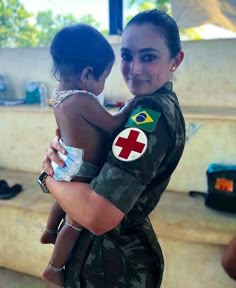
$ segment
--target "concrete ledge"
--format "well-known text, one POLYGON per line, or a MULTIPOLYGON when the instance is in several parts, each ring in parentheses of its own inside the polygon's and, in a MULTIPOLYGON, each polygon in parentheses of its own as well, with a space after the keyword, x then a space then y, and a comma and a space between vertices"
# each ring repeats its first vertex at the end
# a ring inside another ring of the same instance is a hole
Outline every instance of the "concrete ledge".
POLYGON ((14 198, 7 200, 0 200, 0 244, 0 266, 35 276, 40 276, 49 258, 52 249, 52 245, 44 245, 40 244, 39 239, 42 228, 46 221, 50 206, 53 200, 50 195, 44 195, 41 190, 36 181, 38 175, 34 173, 29 173, 0 169, 0 178, 7 180, 10 186, 16 183, 22 184, 24 191, 14 198))
POLYGON ((236 214, 227 213, 221 212, 208 208, 204 205, 204 199, 201 197, 189 197, 187 193, 172 192, 168 191, 163 195, 157 208, 151 213, 150 217, 157 235, 168 238, 201 243, 212 244, 227 245, 232 238, 236 235, 236 214))
POLYGON ((55 285, 43 281, 37 277, 32 276, 17 272, 8 269, 2 268, 0 268, 0 286, 1 288, 5 287, 10 288, 55 288, 55 285))
MULTIPOLYGON (((182 106, 186 123, 186 127, 189 140, 186 145, 183 156, 169 183, 169 189, 182 193, 192 190, 206 191, 206 177, 205 172, 210 163, 224 163, 233 164, 233 159, 235 159, 235 147, 236 109, 232 108, 223 109, 210 107, 206 108, 200 107, 182 106)), ((48 108, 44 109, 38 106, 22 105, 23 106, 0 107, 0 134, 2 139, 0 153, 0 166, 8 169, 25 171, 38 173, 47 147, 55 132, 56 125, 52 109, 48 108)), ((110 112, 114 113, 115 109, 111 109, 110 112)))
MULTIPOLYGON (((236 233, 235 226, 236 215, 222 213, 206 208, 201 198, 191 198, 185 193, 171 192, 165 192, 157 207, 151 215, 151 220, 162 245, 166 262, 166 270, 164 279, 163 288, 178 288, 182 287, 201 288, 211 288, 211 279, 215 274, 219 279, 219 285, 214 284, 215 288, 221 287, 233 288, 235 283, 227 278, 220 265, 220 256, 224 247, 236 233), (201 271, 201 278, 197 276, 197 271, 201 271), (202 261, 207 261, 207 270, 202 261), (194 278, 196 286, 190 284, 194 278), (185 276, 186 271, 192 275, 185 276), (175 270, 178 265, 179 269, 175 270)), ((0 260, 0 266, 23 273, 35 276, 40 276, 51 254, 52 245, 40 245, 39 240, 42 226, 45 224, 49 209, 53 201, 52 196, 43 194, 36 181, 38 174, 34 173, 22 172, 4 169, 0 169, 0 179, 6 179, 10 185, 17 183, 23 184, 24 191, 14 198, 10 200, 0 200, 0 229, 1 233, 0 260)))

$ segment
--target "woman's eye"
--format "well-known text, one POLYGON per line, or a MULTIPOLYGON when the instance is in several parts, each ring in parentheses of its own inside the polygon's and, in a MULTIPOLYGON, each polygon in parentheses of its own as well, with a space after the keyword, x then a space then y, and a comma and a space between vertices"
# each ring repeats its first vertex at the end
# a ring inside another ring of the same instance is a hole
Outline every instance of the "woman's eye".
POLYGON ((132 56, 131 55, 126 53, 122 53, 121 56, 122 60, 126 62, 128 62, 132 61, 132 56))
POLYGON ((157 57, 153 55, 146 55, 142 57, 142 61, 146 62, 150 62, 156 59, 157 57))

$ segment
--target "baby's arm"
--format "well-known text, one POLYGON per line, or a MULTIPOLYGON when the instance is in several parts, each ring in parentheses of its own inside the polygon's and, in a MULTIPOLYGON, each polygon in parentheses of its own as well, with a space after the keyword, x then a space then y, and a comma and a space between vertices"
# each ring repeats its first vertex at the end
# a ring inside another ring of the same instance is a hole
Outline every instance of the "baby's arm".
POLYGON ((87 99, 84 99, 84 101, 82 101, 82 105, 85 107, 81 106, 81 113, 84 119, 85 119, 92 124, 101 129, 109 133, 112 133, 116 129, 123 125, 130 114, 132 110, 134 101, 132 100, 127 101, 127 103, 122 107, 120 111, 113 115, 106 110, 94 97, 89 97, 86 95, 87 99))

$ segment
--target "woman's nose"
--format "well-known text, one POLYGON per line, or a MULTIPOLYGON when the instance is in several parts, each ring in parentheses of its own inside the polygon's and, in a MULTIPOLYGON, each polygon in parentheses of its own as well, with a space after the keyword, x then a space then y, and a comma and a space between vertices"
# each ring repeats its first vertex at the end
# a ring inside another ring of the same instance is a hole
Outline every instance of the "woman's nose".
POLYGON ((133 75, 140 74, 141 72, 141 64, 139 60, 137 59, 133 59, 132 63, 131 61, 130 70, 130 74, 133 75))

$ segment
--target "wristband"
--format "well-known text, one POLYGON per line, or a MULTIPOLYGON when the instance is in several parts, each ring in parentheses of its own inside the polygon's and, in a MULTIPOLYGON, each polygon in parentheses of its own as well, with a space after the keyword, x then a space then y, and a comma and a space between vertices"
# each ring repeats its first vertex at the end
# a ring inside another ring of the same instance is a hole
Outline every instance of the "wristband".
POLYGON ((40 186, 42 189, 44 193, 50 193, 50 192, 47 187, 45 182, 47 177, 48 177, 48 174, 47 173, 43 171, 40 175, 37 181, 40 186))

